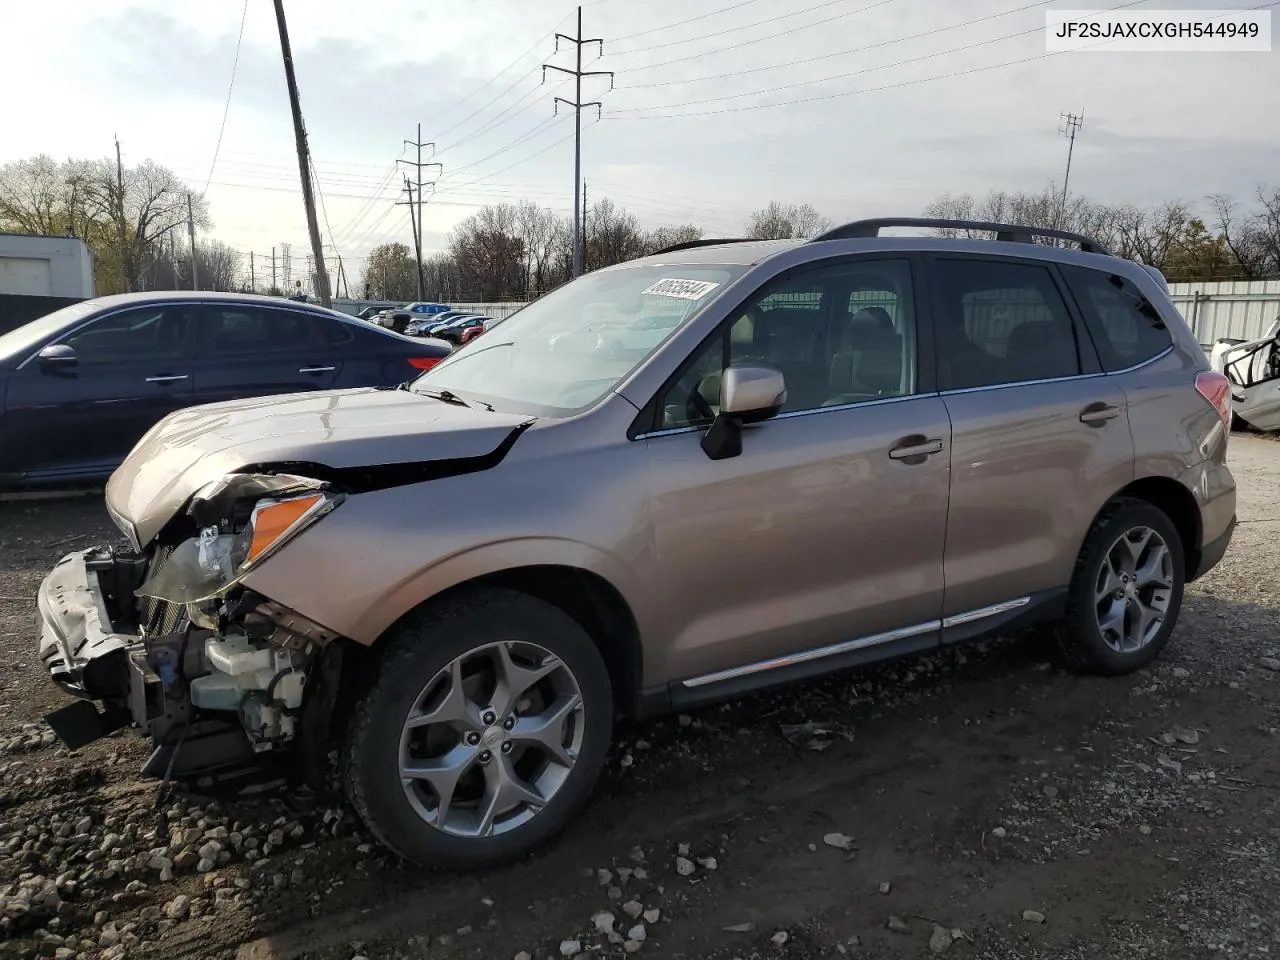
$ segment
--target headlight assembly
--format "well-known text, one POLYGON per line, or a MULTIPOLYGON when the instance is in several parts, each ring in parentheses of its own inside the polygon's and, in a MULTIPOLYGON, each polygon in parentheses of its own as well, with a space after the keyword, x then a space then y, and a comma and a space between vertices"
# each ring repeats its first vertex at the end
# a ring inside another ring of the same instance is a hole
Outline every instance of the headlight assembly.
POLYGON ((135 594, 176 603, 197 604, 219 596, 241 581, 251 571, 308 526, 340 504, 344 496, 324 491, 312 490, 296 496, 258 499, 253 505, 246 523, 235 533, 223 533, 218 526, 205 526, 198 536, 184 541, 160 564, 154 567, 135 594))

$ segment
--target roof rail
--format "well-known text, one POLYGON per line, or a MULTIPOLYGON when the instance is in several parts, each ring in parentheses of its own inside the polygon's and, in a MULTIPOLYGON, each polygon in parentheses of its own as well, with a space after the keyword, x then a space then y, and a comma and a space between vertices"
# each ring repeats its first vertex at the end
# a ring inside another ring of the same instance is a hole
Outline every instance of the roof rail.
POLYGON ((660 255, 700 247, 734 243, 752 242, 753 238, 725 238, 721 239, 711 238, 705 238, 678 243, 654 252, 650 255, 660 255))
POLYGON ((995 233, 997 240, 1004 241, 1032 243, 1035 237, 1053 238, 1071 241, 1078 244, 1082 252, 1110 255, 1108 250, 1096 240, 1070 232, 1032 226, 980 221, 930 218, 879 218, 856 221, 838 226, 812 238, 810 242, 833 240, 877 237, 881 229, 892 227, 912 227, 978 230, 995 233))

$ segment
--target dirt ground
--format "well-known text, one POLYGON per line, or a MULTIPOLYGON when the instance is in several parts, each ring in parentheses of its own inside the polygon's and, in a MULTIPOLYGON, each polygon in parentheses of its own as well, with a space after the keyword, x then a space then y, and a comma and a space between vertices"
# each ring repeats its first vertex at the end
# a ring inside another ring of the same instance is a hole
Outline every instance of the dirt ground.
POLYGON ((639 955, 679 958, 957 957, 1178 958, 1277 956, 1280 948, 1280 444, 1237 434, 1230 457, 1240 488, 1240 526, 1225 562, 1189 591, 1174 641, 1154 668, 1121 680, 1083 679, 1059 670, 1038 638, 1003 640, 891 665, 624 731, 608 771, 584 817, 547 851, 520 865, 470 876, 432 874, 394 864, 357 829, 341 801, 176 804, 170 843, 155 839, 154 785, 134 780, 145 746, 125 733, 68 755, 39 719, 63 701, 35 663, 33 594, 47 568, 62 554, 114 535, 97 496, 0 503, 0 956, 347 960, 623 956, 622 936, 639 955))

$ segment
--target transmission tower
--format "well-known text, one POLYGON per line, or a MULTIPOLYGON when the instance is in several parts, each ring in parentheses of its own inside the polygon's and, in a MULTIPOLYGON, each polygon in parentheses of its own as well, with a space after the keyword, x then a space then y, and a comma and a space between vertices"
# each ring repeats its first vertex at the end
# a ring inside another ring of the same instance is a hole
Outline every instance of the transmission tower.
MULTIPOLYGON (((415 140, 404 140, 405 145, 416 147, 416 161, 402 160, 396 161, 416 168, 416 206, 415 249, 417 260, 417 296, 419 301, 425 299, 422 248, 423 223, 422 218, 423 190, 424 185, 422 171, 424 167, 438 167, 442 173, 442 164, 430 161, 424 163, 422 159, 422 147, 430 147, 433 155, 435 151, 435 143, 421 141, 421 123, 417 127, 417 135, 415 140)), ((415 202, 412 192, 409 199, 411 204, 415 202)), ((412 218, 415 212, 411 205, 410 213, 412 218)), ((434 186, 433 182, 425 186, 434 186)))
POLYGON ((610 90, 613 89, 614 72, 610 71, 583 71, 582 66, 582 49, 584 45, 598 44, 601 57, 603 53, 603 38, 588 39, 583 37, 581 5, 577 9, 577 25, 576 36, 571 37, 560 33, 555 34, 555 53, 559 48, 559 42, 563 40, 575 46, 575 69, 570 69, 551 64, 543 64, 543 83, 548 69, 575 77, 575 97, 572 101, 559 97, 553 98, 556 113, 561 102, 575 110, 575 130, 574 197, 574 253, 573 274, 575 278, 582 273, 581 210, 581 112, 583 107, 596 106, 599 115, 603 105, 598 101, 582 103, 582 78, 607 75, 610 79, 610 90))

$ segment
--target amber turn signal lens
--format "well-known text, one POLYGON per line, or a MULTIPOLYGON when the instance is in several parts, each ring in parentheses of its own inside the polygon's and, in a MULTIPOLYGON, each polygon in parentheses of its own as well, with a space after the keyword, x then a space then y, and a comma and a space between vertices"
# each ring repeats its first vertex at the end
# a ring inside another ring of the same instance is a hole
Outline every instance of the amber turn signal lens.
POLYGON ((298 521, 306 513, 324 499, 322 495, 317 493, 268 505, 260 508, 256 511, 250 548, 246 560, 252 562, 268 549, 298 521))

